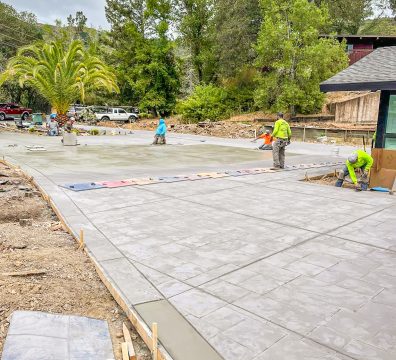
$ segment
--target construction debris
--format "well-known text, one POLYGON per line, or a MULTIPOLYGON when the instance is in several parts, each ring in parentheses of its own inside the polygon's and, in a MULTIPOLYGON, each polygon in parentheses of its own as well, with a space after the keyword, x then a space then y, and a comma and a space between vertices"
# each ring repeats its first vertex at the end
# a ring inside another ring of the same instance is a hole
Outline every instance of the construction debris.
POLYGON ((19 222, 20 226, 26 227, 27 226, 32 226, 33 220, 31 219, 19 219, 19 222))

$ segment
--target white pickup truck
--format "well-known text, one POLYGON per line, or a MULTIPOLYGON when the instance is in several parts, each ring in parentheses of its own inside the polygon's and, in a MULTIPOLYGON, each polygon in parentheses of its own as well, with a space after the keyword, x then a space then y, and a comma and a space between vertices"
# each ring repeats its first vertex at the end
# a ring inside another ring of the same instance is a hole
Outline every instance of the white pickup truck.
POLYGON ((96 111, 95 112, 96 119, 99 121, 115 121, 132 122, 136 122, 138 119, 138 114, 134 113, 130 113, 121 108, 107 108, 103 109, 100 109, 96 111))

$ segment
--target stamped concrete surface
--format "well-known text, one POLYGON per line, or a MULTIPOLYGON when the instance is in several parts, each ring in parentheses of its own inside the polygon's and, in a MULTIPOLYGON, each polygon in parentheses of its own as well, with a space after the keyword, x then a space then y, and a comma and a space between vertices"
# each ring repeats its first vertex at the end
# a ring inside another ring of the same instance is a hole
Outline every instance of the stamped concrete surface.
POLYGON ((84 317, 52 314, 40 312, 28 311, 16 311, 11 315, 10 325, 1 359, 4 360, 54 360, 110 360, 114 359, 111 339, 107 323, 106 321, 84 317))
MULTIPOLYGON (((308 170, 309 176, 328 172, 334 169, 313 169, 187 182, 169 183, 111 189, 101 189, 77 193, 58 187, 64 183, 113 180, 143 176, 192 174, 212 170, 217 171, 271 166, 271 154, 254 150, 252 144, 246 141, 175 135, 169 137, 170 147, 150 147, 151 134, 139 132, 129 135, 79 138, 82 145, 76 148, 61 148, 58 139, 0 134, 0 149, 7 159, 20 165, 40 183, 60 210, 75 233, 83 228, 88 249, 122 297, 149 324, 157 318, 162 343, 173 358, 182 360, 205 359, 250 360, 307 360, 332 359, 384 360, 396 358, 396 240, 396 198, 382 193, 356 193, 350 190, 300 182, 308 170), (24 145, 45 145, 46 152, 28 152, 24 145)), ((294 164, 339 160, 331 146, 294 143, 288 152, 287 163, 294 164)), ((352 148, 340 148, 340 154, 348 154, 352 148)))

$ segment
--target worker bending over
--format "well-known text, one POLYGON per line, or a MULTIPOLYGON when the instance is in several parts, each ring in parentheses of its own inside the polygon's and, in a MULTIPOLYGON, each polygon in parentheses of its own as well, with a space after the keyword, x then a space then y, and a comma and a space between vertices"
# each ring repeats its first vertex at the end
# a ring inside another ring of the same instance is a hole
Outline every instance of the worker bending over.
POLYGON ((283 169, 285 166, 285 150, 286 146, 290 144, 291 137, 292 133, 289 124, 283 118, 283 113, 278 113, 277 118, 279 119, 275 123, 272 135, 273 141, 274 139, 273 146, 273 169, 277 170, 278 169, 283 169))
POLYGON ((338 179, 336 183, 336 187, 342 187, 345 177, 349 174, 352 181, 356 187, 356 190, 361 191, 365 191, 368 189, 369 179, 369 172, 373 164, 373 158, 363 150, 357 150, 352 153, 347 159, 345 169, 341 170, 338 176, 338 179), (355 170, 359 170, 361 173, 359 181, 358 182, 355 170))
POLYGON ((166 137, 165 139, 167 129, 165 121, 163 118, 160 118, 158 127, 157 127, 153 143, 153 145, 162 144, 166 144, 166 137))
POLYGON ((259 139, 263 139, 264 141, 263 145, 262 145, 257 149, 262 150, 273 150, 272 143, 273 139, 271 135, 270 130, 266 130, 265 133, 262 134, 257 137, 257 138, 252 141, 255 142, 259 139))

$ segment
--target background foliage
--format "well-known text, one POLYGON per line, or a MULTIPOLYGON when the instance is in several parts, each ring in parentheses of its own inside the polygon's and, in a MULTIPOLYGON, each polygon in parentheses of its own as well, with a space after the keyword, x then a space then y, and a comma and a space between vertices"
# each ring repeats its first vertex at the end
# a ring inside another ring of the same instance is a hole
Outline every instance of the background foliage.
MULTIPOLYGON (((109 31, 87 28, 88 18, 81 12, 71 14, 51 25, 38 24, 35 14, 17 11, 11 6, 0 2, 0 72, 4 70, 9 59, 15 55, 18 48, 43 40, 48 43, 53 41, 61 43, 66 47, 75 39, 81 42, 85 52, 107 64, 115 72, 119 94, 98 90, 87 95, 84 100, 85 104, 138 106, 142 112, 153 115, 179 113, 186 119, 195 121, 220 119, 236 113, 264 110, 288 110, 295 112, 311 113, 320 110, 324 97, 319 91, 319 83, 347 65, 344 45, 328 39, 319 39, 318 34, 355 34, 396 35, 396 0, 141 0, 106 0, 105 13, 111 27, 109 31)), ((49 104, 40 93, 27 83, 21 88, 15 80, 9 80, 0 88, 0 101, 14 101, 37 110, 49 111, 49 104)), ((75 102, 83 101, 76 95, 75 102)))

